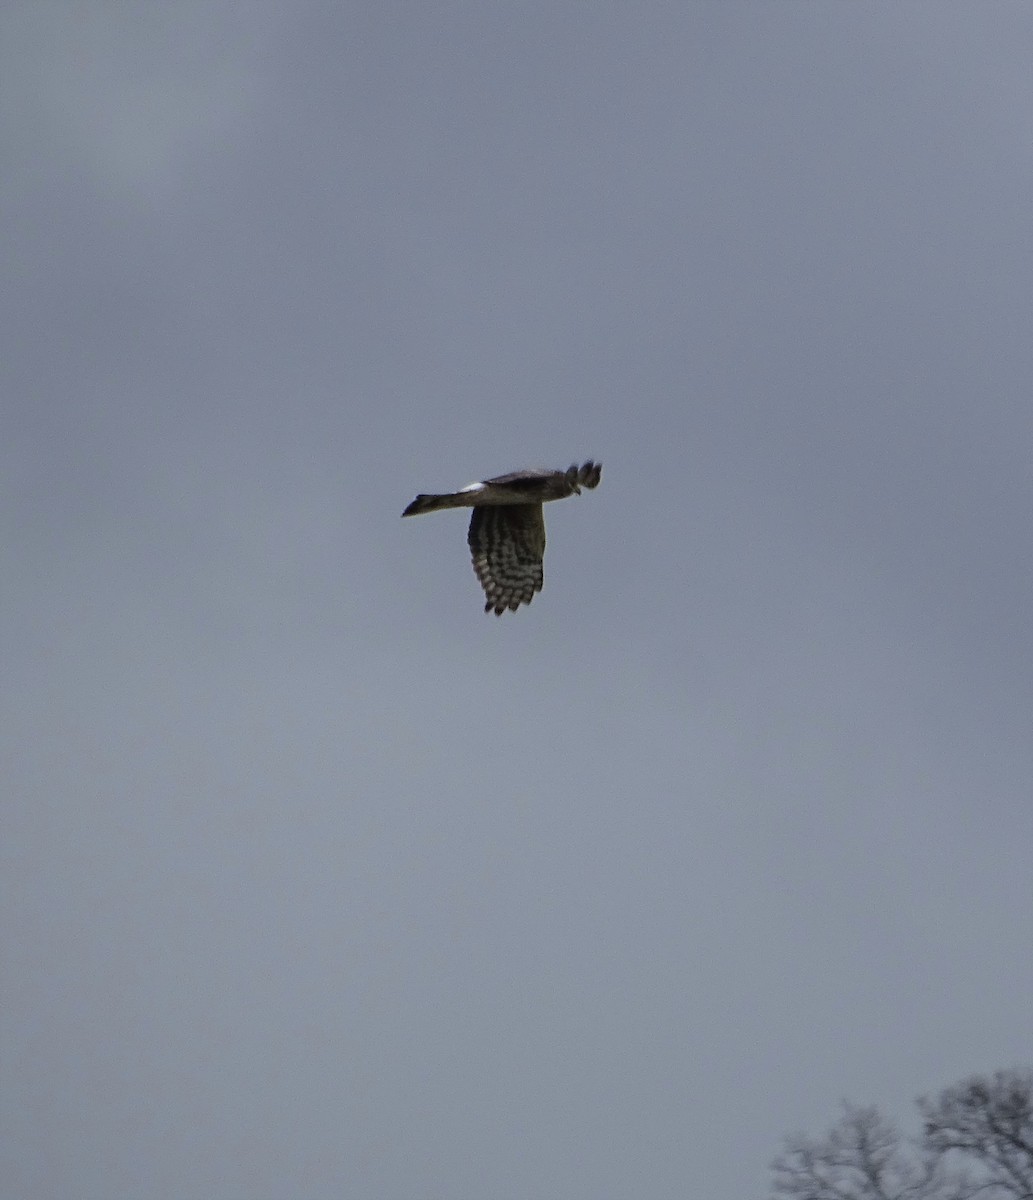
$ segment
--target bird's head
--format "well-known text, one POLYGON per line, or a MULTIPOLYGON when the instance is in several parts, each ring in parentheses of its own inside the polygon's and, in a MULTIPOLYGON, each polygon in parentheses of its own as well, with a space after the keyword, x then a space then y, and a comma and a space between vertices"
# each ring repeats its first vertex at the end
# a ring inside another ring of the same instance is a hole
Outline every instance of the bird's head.
POLYGON ((566 471, 565 476, 568 485, 573 493, 580 495, 582 486, 594 489, 600 481, 601 475, 601 465, 590 460, 580 466, 574 464, 566 471))

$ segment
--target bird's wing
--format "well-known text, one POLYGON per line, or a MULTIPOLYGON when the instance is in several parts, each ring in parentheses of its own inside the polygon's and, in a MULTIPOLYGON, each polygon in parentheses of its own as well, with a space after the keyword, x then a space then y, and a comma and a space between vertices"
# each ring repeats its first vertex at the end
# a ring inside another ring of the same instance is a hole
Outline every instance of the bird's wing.
POLYGON ((512 472, 484 480, 484 484, 491 487, 527 495, 529 499, 542 492, 548 483, 563 475, 563 472, 542 468, 512 472))
POLYGON ((543 558, 546 541, 542 504, 529 503, 478 507, 473 509, 468 536, 474 569, 486 595, 485 610, 501 615, 507 608, 515 612, 521 603, 529 604, 543 585, 543 558))

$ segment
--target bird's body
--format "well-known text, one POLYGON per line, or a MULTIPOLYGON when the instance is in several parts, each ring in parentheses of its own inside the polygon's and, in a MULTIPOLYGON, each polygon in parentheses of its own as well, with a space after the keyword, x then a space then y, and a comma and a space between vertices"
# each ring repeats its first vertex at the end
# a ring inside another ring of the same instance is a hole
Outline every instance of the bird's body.
POLYGON ((506 474, 472 484, 454 493, 418 495, 401 515, 408 516, 457 507, 473 508, 468 536, 474 568, 487 598, 485 610, 501 615, 507 608, 515 612, 521 603, 530 603, 543 584, 543 558, 546 540, 542 503, 580 493, 581 487, 596 488, 601 478, 601 465, 588 460, 583 466, 572 465, 567 471, 533 469, 506 474))

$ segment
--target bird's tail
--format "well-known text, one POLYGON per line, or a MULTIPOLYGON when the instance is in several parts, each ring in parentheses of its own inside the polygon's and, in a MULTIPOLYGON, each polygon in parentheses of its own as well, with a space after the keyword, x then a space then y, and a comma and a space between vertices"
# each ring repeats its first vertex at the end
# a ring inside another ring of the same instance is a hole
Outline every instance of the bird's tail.
POLYGON ((470 497, 461 493, 449 493, 447 494, 418 494, 403 512, 402 517, 422 514, 442 509, 470 505, 470 497))

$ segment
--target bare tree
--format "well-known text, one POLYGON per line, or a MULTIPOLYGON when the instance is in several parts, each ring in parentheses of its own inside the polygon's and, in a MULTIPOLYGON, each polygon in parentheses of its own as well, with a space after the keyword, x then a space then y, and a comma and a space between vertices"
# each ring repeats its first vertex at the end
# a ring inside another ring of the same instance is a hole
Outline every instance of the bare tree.
POLYGON ((923 1141, 927 1148, 942 1159, 949 1157, 962 1160, 969 1171, 973 1188, 969 1195, 979 1194, 989 1200, 1007 1196, 1011 1200, 1033 1200, 1033 1072, 1001 1071, 990 1078, 974 1077, 942 1092, 935 1102, 925 1097, 917 1102, 924 1121, 923 1141))
POLYGON ((991 1079, 974 1078, 942 1092, 936 1101, 924 1098, 917 1102, 925 1124, 920 1138, 906 1139, 874 1107, 858 1108, 845 1104, 842 1119, 820 1140, 798 1135, 786 1139, 784 1152, 773 1162, 772 1200, 976 1200, 1033 1200, 1033 1073, 1000 1072, 991 1079))
POLYGON ((773 1162, 774 1181, 772 1195, 780 1200, 913 1200, 938 1200, 955 1194, 948 1191, 936 1162, 925 1156, 918 1156, 902 1138, 893 1124, 882 1117, 875 1107, 857 1108, 845 1104, 842 1119, 820 1140, 798 1135, 786 1139, 786 1151, 773 1162))

